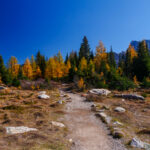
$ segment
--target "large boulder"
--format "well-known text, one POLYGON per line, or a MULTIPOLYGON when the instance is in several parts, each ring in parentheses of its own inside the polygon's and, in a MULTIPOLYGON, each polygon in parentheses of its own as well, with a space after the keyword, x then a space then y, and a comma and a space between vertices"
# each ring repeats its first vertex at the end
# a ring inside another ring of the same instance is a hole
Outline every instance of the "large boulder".
POLYGON ((106 89, 93 89, 88 91, 90 92, 88 93, 99 95, 105 95, 106 96, 112 92, 106 89))
POLYGON ((150 144, 143 142, 136 138, 133 138, 130 144, 132 147, 145 149, 148 150, 150 150, 150 144))
POLYGON ((126 110, 124 108, 120 107, 116 107, 114 110, 117 112, 125 112, 126 110))
POLYGON ((21 127, 5 127, 6 129, 6 133, 9 134, 14 134, 23 133, 31 131, 37 131, 37 129, 35 128, 30 128, 23 126, 19 126, 21 127))
POLYGON ((144 100, 144 97, 136 94, 116 94, 113 96, 118 97, 119 97, 127 99, 133 99, 140 100, 144 100))

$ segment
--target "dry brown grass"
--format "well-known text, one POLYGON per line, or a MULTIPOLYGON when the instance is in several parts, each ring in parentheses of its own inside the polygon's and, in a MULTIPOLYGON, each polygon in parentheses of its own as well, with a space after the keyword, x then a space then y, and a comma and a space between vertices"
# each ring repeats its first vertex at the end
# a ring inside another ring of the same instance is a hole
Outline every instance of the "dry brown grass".
POLYGON ((50 107, 51 104, 54 103, 60 99, 58 90, 47 90, 47 94, 50 95, 50 99, 46 100, 42 100, 37 98, 38 94, 38 91, 26 90, 25 91, 16 89, 12 90, 10 89, 9 91, 5 92, 0 91, 0 149, 7 150, 12 150, 16 149, 21 150, 41 150, 45 149, 58 150, 67 150, 69 146, 68 142, 65 138, 67 134, 67 130, 52 126, 50 123, 53 120, 57 121, 59 118, 63 117, 63 105, 58 105, 55 107, 50 107), (39 129, 35 132, 30 132, 22 134, 11 135, 7 135, 5 129, 6 126, 26 126, 39 129))
MULTIPOLYGON (((120 126, 120 127, 123 131, 125 134, 125 138, 124 136, 123 141, 125 144, 129 142, 128 141, 134 137, 137 137, 143 141, 150 143, 150 102, 150 96, 149 91, 145 91, 141 90, 143 91, 136 91, 138 95, 144 92, 148 93, 145 101, 132 100, 128 100, 122 101, 122 99, 120 98, 115 98, 111 96, 108 97, 101 100, 97 97, 96 103, 102 106, 105 105, 110 106, 110 109, 105 111, 110 116, 116 121, 116 120, 121 122, 122 124, 123 122, 123 126, 120 126), (115 112, 114 109, 114 108, 118 106, 122 107, 126 109, 126 112, 124 113, 115 112)), ((114 126, 112 123, 110 126, 110 128, 114 126)), ((101 96, 100 98, 101 99, 101 96)))

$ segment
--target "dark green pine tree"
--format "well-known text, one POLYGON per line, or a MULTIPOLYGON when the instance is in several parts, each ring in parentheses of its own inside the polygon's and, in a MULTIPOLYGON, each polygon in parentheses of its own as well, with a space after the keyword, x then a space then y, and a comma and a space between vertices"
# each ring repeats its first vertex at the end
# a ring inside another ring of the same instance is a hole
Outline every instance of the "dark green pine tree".
MULTIPOLYGON (((119 54, 119 58, 118 67, 119 67, 124 71, 125 65, 125 56, 124 52, 123 52, 119 54)), ((124 72, 123 73, 124 76, 124 72)))
POLYGON ((65 59, 65 63, 66 65, 69 58, 68 53, 67 54, 65 59))
POLYGON ((3 83, 7 84, 8 85, 12 83, 12 79, 11 75, 7 69, 5 68, 4 63, 2 56, 0 56, 0 75, 3 83))
POLYGON ((148 48, 145 41, 143 41, 139 43, 138 50, 138 56, 134 61, 134 73, 137 77, 139 81, 144 81, 142 80, 146 77, 150 77, 150 55, 148 49, 148 48))
POLYGON ((20 79, 24 79, 23 73, 22 70, 22 65, 21 67, 20 65, 18 74, 17 78, 20 79))
POLYGON ((85 36, 84 35, 83 42, 82 41, 80 49, 79 54, 79 60, 80 60, 83 58, 81 57, 85 57, 88 62, 90 59, 90 47, 88 43, 87 37, 85 36))
POLYGON ((36 56, 36 63, 40 68, 42 75, 43 78, 45 75, 46 61, 44 56, 42 55, 41 55, 40 51, 39 51, 36 56))
POLYGON ((94 56, 93 51, 90 51, 90 59, 93 60, 94 58, 94 56))
POLYGON ((116 63, 114 53, 112 47, 112 45, 110 51, 108 54, 108 62, 110 66, 111 67, 117 68, 116 67, 116 63))

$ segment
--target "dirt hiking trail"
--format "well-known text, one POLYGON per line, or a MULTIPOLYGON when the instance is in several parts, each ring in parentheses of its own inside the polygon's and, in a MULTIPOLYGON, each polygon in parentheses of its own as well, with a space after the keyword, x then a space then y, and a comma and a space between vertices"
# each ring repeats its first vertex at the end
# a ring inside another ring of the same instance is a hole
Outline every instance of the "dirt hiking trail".
POLYGON ((95 117, 93 113, 91 112, 90 107, 93 104, 90 102, 85 102, 85 98, 78 95, 78 94, 66 93, 71 97, 72 101, 72 102, 66 104, 66 109, 65 122, 69 129, 70 133, 68 136, 68 138, 72 139, 74 143, 72 146, 71 150, 126 150, 124 146, 121 144, 119 140, 114 140, 110 135, 109 137, 108 132, 105 126, 99 119, 95 117))

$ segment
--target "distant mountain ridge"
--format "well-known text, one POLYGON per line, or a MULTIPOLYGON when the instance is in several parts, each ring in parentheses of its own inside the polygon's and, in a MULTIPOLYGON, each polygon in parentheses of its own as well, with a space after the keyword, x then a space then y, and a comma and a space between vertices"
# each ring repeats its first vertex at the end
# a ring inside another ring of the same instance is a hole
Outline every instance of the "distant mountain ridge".
MULTIPOLYGON (((130 45, 131 43, 131 46, 133 46, 137 52, 138 49, 138 46, 140 41, 131 41, 130 45)), ((149 50, 150 50, 150 40, 145 40, 149 50)))

